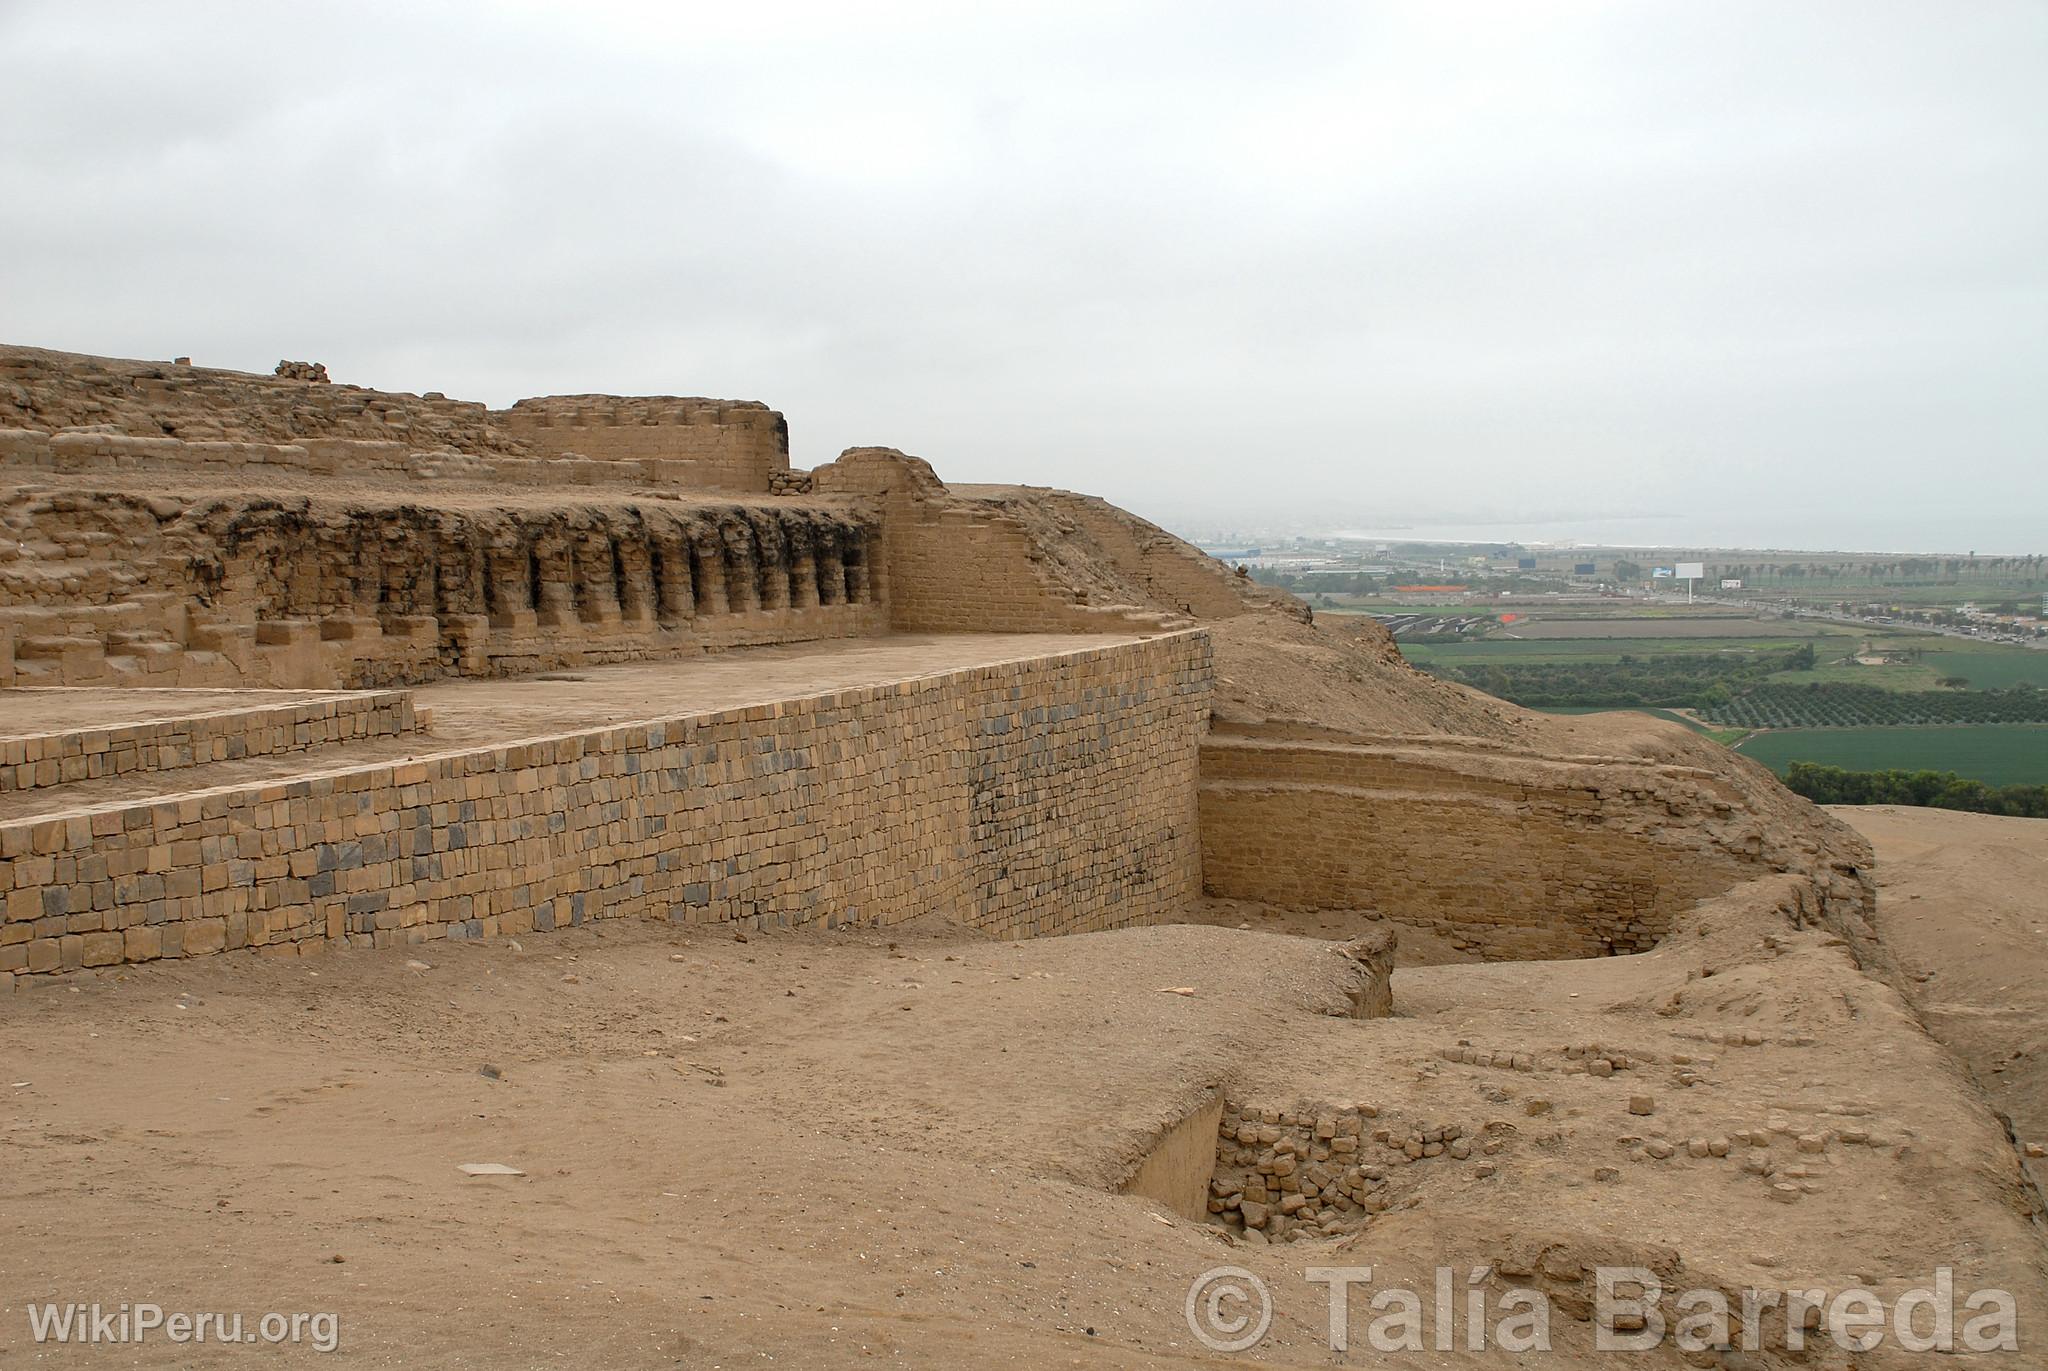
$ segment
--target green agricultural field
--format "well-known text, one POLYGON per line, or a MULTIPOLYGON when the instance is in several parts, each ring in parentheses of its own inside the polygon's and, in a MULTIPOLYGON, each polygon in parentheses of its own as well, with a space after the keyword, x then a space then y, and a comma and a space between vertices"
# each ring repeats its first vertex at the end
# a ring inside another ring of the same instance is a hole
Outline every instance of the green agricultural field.
MULTIPOLYGON (((1736 654, 1781 653, 1798 646, 1800 640, 1752 637, 1676 638, 1514 639, 1496 637, 1480 640, 1443 643, 1401 642, 1401 650, 1413 663, 1451 666, 1612 662, 1624 656, 1643 657, 1722 653, 1736 654)), ((1848 650, 1822 633, 1813 633, 1817 655, 1838 655, 1848 650)))
POLYGON ((1738 746, 1742 753, 1782 774, 1796 760, 1858 771, 1917 770, 1949 771, 1993 785, 2048 784, 2048 725, 1966 725, 1960 726, 1793 729, 1760 731, 1738 746))
POLYGON ((1940 676, 1958 676, 1967 678, 1973 690, 2005 688, 2026 684, 2048 689, 2048 651, 1987 643, 1981 647, 1929 652, 1922 660, 1940 676))
POLYGON ((1880 665, 1834 664, 1818 665, 1811 670, 1778 672, 1767 678, 1770 682, 1800 685, 1821 684, 1869 685, 1892 691, 1925 691, 1937 689, 1947 672, 1935 668, 1924 659, 1919 663, 1900 663, 1880 665))

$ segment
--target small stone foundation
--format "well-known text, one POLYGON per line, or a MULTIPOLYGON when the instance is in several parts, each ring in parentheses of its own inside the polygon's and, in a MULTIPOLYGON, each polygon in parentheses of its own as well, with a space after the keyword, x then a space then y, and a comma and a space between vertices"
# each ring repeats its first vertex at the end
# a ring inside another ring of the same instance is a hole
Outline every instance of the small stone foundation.
POLYGON ((1362 1229, 1375 1214, 1414 1204, 1413 1192, 1423 1174, 1408 1168, 1438 1164, 1470 1164, 1480 1180, 1496 1173, 1493 1157, 1505 1148, 1509 1127, 1497 1121, 1479 1125, 1429 1120, 1406 1123, 1383 1119, 1374 1105, 1351 1103, 1285 1110, 1225 1102, 1219 1123, 1215 1165, 1206 1206, 1211 1221, 1254 1243, 1337 1238, 1362 1229))

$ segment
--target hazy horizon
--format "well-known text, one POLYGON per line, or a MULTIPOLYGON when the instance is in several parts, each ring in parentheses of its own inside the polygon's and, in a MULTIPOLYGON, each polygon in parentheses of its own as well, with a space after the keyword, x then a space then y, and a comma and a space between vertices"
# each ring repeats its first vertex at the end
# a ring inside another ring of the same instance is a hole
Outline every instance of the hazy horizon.
POLYGON ((17 210, 0 221, 0 341, 263 370, 282 357, 326 362, 337 381, 491 401, 582 390, 760 398, 787 414, 800 466, 873 442, 927 457, 945 479, 1061 485, 1100 494, 1175 528, 1226 523, 1541 529, 1627 543, 2029 553, 2043 544, 2039 478, 2048 400, 2048 8, 2028 3, 1644 3, 1086 4, 985 12, 934 3, 780 7, 359 5, 347 13, 221 5, 83 7, 19 0, 0 5, 2 176, 17 210))

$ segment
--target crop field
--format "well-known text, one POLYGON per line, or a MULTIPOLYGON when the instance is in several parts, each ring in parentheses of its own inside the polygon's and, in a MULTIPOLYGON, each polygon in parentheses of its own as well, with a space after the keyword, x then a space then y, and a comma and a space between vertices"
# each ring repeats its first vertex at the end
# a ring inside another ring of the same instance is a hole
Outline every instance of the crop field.
POLYGON ((1877 666, 1835 662, 1817 665, 1808 670, 1778 672, 1767 678, 1770 682, 1794 685, 1830 684, 1835 685, 1867 685, 1893 691, 1933 691, 1948 674, 1923 659, 1918 662, 1898 662, 1877 666))
MULTIPOLYGON (((1702 654, 1732 654, 1782 653, 1804 639, 1723 637, 1650 637, 1566 639, 1521 639, 1493 638, 1442 643, 1400 643, 1403 654, 1418 665, 1561 664, 1612 662, 1625 655, 1639 657, 1702 654)), ((1840 655, 1854 645, 1814 632, 1817 655, 1840 655)))
POLYGON ((1840 727, 2048 723, 2048 692, 2034 690, 1906 692, 1859 685, 1794 685, 1766 682, 1704 706, 1703 713, 1718 725, 1767 728, 1840 727))
POLYGON ((1812 621, 1792 619, 1757 619, 1723 615, 1703 615, 1685 618, 1606 618, 1594 619, 1534 618, 1513 624, 1503 631, 1504 638, 1524 640, 1590 639, 1595 640, 1630 639, 1680 640, 1691 639, 1806 639, 1819 636, 1812 621))
POLYGON ((1814 645, 1816 665, 1810 670, 1778 672, 1771 681, 1788 685, 1863 685, 1894 691, 1929 692, 1953 677, 1966 678, 1973 692, 2030 684, 2048 690, 2048 651, 1898 630, 1827 622, 1732 619, 1718 616, 1679 621, 1611 618, 1601 621, 1534 619, 1496 630, 1489 636, 1401 642, 1401 650, 1415 665, 1442 669, 1539 664, 1572 665, 1698 653, 1741 655, 1780 652, 1804 642, 1814 645), (1894 659, 1882 664, 1858 663, 1855 656, 1889 654, 1894 659))
POLYGON ((1855 771, 1924 770, 1951 772, 1992 785, 2048 784, 2048 725, 1962 725, 1958 726, 1789 729, 1756 733, 1737 747, 1740 752, 1782 774, 1793 761, 1803 761, 1855 771))
POLYGON ((2013 648, 1987 644, 1980 647, 1929 652, 1922 660, 1941 676, 1965 677, 1973 690, 2001 689, 2026 684, 2048 689, 2048 650, 2013 648))

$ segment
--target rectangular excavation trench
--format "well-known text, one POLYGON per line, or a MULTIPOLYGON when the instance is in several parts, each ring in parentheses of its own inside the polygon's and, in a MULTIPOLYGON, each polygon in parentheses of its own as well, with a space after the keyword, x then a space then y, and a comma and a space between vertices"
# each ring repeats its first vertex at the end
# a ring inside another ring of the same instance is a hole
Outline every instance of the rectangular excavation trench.
POLYGON ((1363 1230, 1378 1214, 1415 1205, 1442 1167, 1455 1168, 1483 1181, 1499 1173, 1496 1158, 1508 1147, 1512 1130, 1500 1121, 1384 1118, 1376 1106, 1354 1102, 1311 1102, 1284 1108, 1216 1091, 1163 1131, 1119 1190, 1124 1194, 1149 1200, 1190 1221, 1209 1223, 1253 1244, 1338 1239, 1363 1230))

